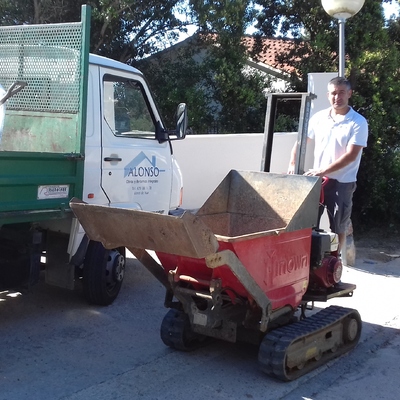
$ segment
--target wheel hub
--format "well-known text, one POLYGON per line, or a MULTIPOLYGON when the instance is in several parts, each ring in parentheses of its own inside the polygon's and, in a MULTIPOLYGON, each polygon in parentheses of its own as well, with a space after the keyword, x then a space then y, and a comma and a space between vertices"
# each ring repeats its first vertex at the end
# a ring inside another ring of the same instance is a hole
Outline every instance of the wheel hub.
POLYGON ((114 284, 118 282, 122 282, 124 277, 125 267, 125 260, 124 256, 120 254, 117 250, 111 250, 109 254, 106 270, 107 282, 110 284, 114 284))
POLYGON ((356 337, 358 332, 358 324, 357 322, 353 317, 348 324, 347 329, 347 335, 349 340, 351 341, 355 340, 356 337))

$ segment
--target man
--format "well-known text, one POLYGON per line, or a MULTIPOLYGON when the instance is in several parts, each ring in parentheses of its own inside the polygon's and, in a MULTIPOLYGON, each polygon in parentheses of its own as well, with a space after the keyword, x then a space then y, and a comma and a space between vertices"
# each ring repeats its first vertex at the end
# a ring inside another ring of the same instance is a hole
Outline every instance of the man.
MULTIPOLYGON (((351 86, 348 80, 342 77, 335 77, 328 84, 328 97, 331 107, 316 113, 309 121, 308 141, 314 140, 315 144, 313 169, 308 171, 303 175, 325 177, 329 178, 324 188, 324 203, 330 217, 332 231, 338 234, 339 242, 338 252, 345 247, 346 239, 346 229, 349 223, 352 209, 352 199, 356 186, 356 178, 360 163, 363 148, 367 146, 368 130, 367 120, 348 105, 352 94, 351 86)), ((292 150, 288 173, 294 173, 294 167, 296 156, 297 142, 292 150)))

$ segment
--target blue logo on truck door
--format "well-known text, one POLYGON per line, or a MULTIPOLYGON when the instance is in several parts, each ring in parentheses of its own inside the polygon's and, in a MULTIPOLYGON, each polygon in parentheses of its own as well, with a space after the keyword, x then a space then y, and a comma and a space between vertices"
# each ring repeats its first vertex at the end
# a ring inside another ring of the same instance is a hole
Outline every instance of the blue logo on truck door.
POLYGON ((156 156, 152 156, 151 159, 146 156, 144 152, 140 152, 130 163, 125 166, 124 171, 124 177, 139 178, 156 178, 161 174, 159 173, 165 172, 165 169, 160 169, 157 167, 156 156), (140 164, 144 163, 144 165, 140 164))
POLYGON ((152 156, 149 158, 142 150, 135 158, 124 167, 124 174, 125 182, 132 190, 134 196, 146 196, 157 190, 159 186, 163 181, 161 174, 167 170, 161 169, 157 166, 157 161, 156 156, 152 156))

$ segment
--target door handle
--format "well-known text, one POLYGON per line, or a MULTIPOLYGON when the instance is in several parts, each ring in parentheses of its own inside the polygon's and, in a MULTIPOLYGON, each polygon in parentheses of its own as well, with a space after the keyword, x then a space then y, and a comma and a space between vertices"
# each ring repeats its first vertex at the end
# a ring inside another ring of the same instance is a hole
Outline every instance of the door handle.
POLYGON ((105 156, 104 161, 111 162, 115 161, 117 162, 122 161, 122 158, 118 157, 106 157, 105 156))

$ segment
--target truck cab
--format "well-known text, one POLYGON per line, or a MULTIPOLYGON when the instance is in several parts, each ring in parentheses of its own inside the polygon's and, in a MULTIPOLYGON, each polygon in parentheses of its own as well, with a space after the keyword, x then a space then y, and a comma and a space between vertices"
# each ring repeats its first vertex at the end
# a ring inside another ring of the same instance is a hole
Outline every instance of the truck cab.
POLYGON ((179 181, 179 170, 173 157, 171 143, 162 126, 161 119, 143 75, 138 70, 99 56, 89 55, 89 76, 86 135, 84 188, 83 199, 90 202, 95 198, 97 202, 116 207, 138 208, 163 214, 180 205, 180 190, 173 190, 179 181))

